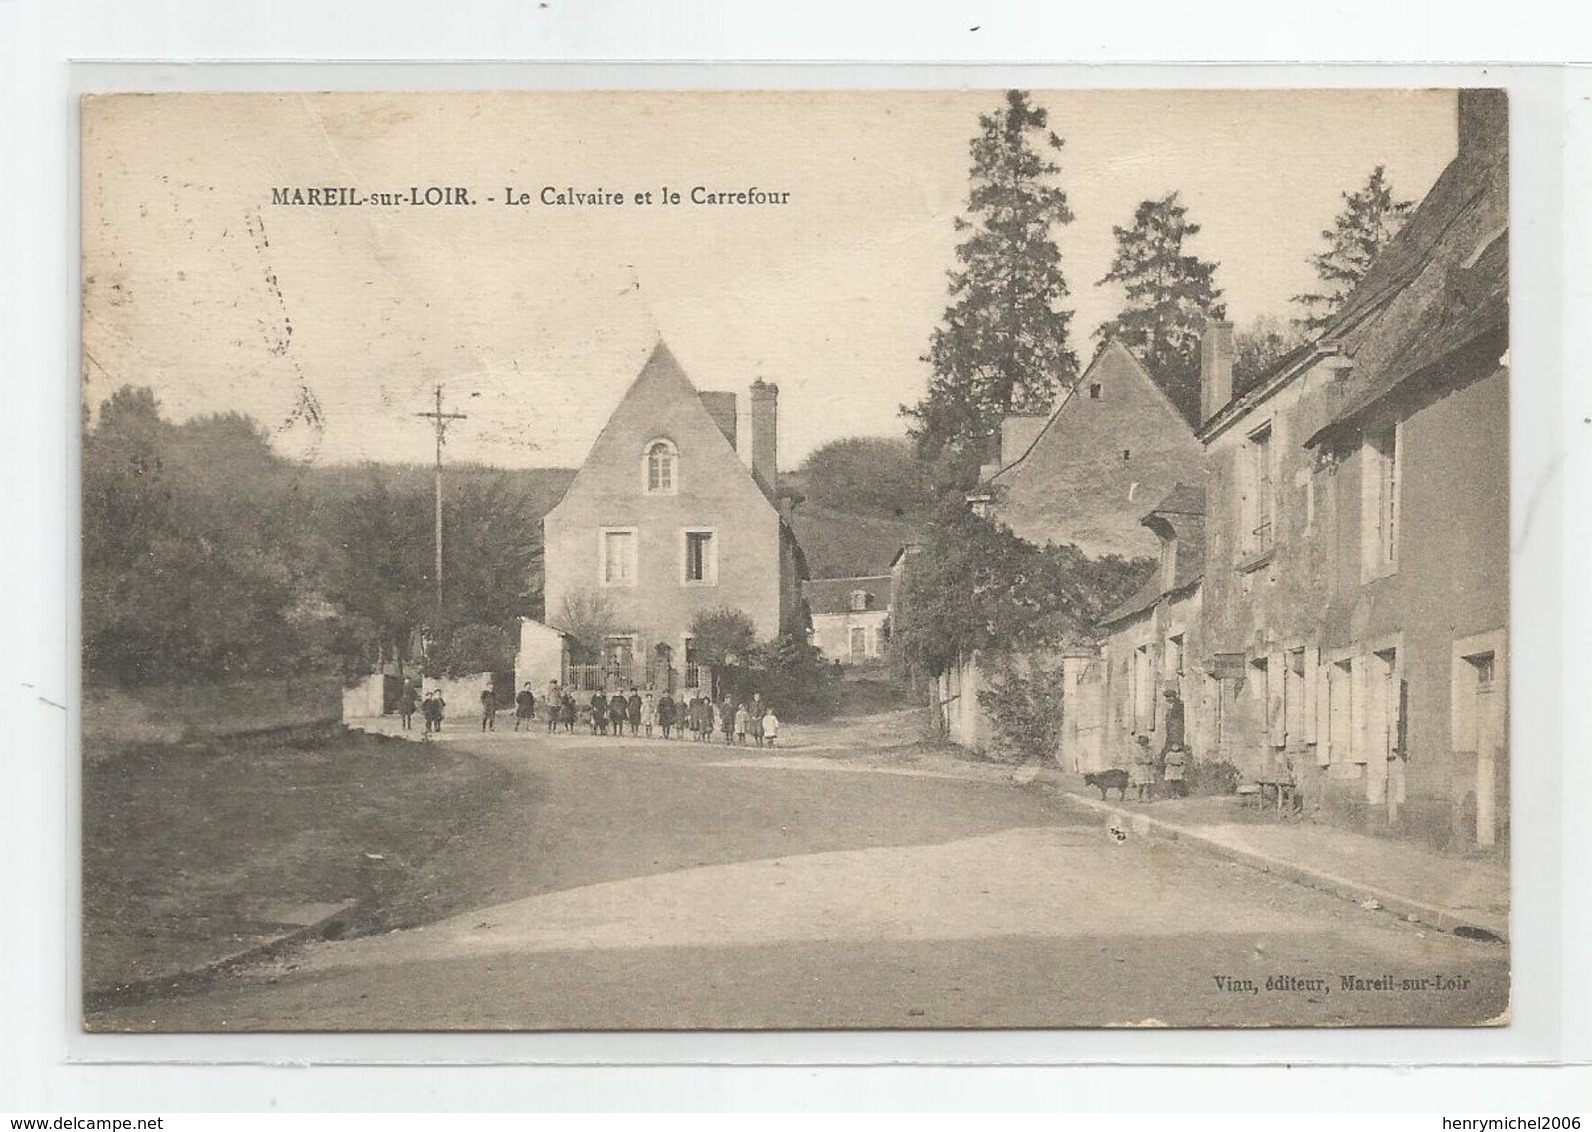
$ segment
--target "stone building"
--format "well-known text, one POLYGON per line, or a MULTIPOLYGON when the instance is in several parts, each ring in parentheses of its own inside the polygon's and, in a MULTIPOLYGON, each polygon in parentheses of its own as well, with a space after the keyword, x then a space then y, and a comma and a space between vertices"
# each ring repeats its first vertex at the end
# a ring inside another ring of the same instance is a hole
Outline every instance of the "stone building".
POLYGON ((1292 777, 1310 806, 1368 828, 1415 835, 1440 844, 1492 844, 1506 834, 1509 433, 1507 106, 1499 90, 1460 93, 1458 154, 1318 339, 1283 359, 1246 389, 1233 390, 1231 327, 1214 323, 1203 342, 1201 439, 1208 450, 1206 560, 1202 583, 1205 699, 1212 748, 1251 777, 1292 777))
POLYGON ((688 630, 698 612, 726 608, 742 611, 753 620, 759 640, 806 628, 800 587, 807 568, 789 521, 790 500, 780 497, 778 477, 778 388, 761 380, 752 383, 746 435, 739 435, 735 393, 697 391, 666 346, 660 342, 610 418, 562 498, 544 518, 546 622, 569 635, 579 623, 607 622, 597 656, 566 649, 564 678, 574 683, 665 688, 692 687, 703 679, 688 630))
POLYGON ((1045 415, 1009 415, 1002 423, 998 459, 982 469, 980 485, 968 497, 973 508, 1007 525, 1015 534, 1036 545, 1073 543, 1091 557, 1116 553, 1128 557, 1157 554, 1157 542, 1139 521, 1148 507, 1179 483, 1198 479, 1203 453, 1192 429, 1134 355, 1114 338, 1103 344, 1075 386, 1045 415))
POLYGON ((893 575, 814 579, 803 583, 803 591, 812 619, 812 642, 827 660, 856 665, 883 660, 886 653, 889 620, 893 605, 893 575))

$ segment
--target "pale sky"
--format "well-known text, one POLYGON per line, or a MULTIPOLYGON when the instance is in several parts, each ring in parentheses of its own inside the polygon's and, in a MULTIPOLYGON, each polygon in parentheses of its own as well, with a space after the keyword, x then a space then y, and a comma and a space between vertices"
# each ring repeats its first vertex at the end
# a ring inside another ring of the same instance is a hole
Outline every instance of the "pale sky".
MULTIPOLYGON (((1004 104, 1000 90, 946 93, 231 95, 122 96, 84 107, 84 330, 87 397, 94 406, 121 384, 152 385, 172 418, 237 409, 272 429, 284 454, 322 461, 429 461, 434 441, 421 412, 441 382, 447 406, 471 415, 449 432, 449 458, 509 466, 577 466, 660 335, 699 388, 740 392, 757 376, 780 385, 781 466, 791 468, 816 446, 845 435, 903 435, 898 406, 921 398, 929 372, 920 359, 944 308, 977 117, 1004 104), (470 207, 273 207, 272 186, 353 185, 361 194, 432 185, 466 186, 478 203, 470 207), (655 193, 667 184, 688 202, 596 208, 504 205, 504 188, 655 193), (687 197, 692 186, 789 192, 784 207, 692 207, 687 197), (319 427, 291 422, 301 386, 321 408, 319 427)), ((1034 91, 1065 144, 1058 161, 1076 220, 1058 233, 1081 361, 1093 352, 1092 330, 1118 311, 1120 292, 1095 286, 1113 258, 1112 226, 1128 224, 1138 201, 1177 189, 1202 231, 1189 250, 1216 261, 1230 316, 1241 326, 1257 315, 1290 316, 1289 296, 1313 285, 1307 261, 1348 191, 1382 162, 1400 195, 1419 200, 1454 153, 1453 92, 1034 91)))

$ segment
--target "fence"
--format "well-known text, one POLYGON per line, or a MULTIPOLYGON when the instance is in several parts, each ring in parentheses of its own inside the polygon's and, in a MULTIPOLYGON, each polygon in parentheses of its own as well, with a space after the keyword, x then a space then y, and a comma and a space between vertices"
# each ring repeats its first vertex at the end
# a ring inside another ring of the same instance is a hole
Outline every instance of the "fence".
POLYGON ((562 684, 567 688, 577 692, 645 690, 674 693, 684 688, 695 688, 705 682, 706 672, 694 664, 687 664, 683 674, 673 666, 659 662, 644 664, 610 662, 603 664, 564 664, 562 684))

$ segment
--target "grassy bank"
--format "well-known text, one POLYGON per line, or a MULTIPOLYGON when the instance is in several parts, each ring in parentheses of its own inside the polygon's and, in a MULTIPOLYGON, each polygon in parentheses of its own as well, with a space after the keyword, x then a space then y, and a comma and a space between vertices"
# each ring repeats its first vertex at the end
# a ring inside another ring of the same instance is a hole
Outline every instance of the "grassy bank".
POLYGON ((426 919, 427 891, 412 882, 447 843, 506 803, 507 772, 496 766, 434 746, 339 732, 312 742, 291 743, 258 739, 120 744, 113 755, 85 751, 83 794, 83 932, 85 989, 92 992, 151 980, 216 963, 359 900, 359 915, 349 918, 349 930, 373 930, 426 919))

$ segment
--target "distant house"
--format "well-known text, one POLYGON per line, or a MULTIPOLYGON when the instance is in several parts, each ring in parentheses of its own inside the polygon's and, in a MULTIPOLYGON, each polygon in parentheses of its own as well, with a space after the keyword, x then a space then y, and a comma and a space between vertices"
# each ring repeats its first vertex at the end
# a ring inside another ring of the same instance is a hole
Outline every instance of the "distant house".
POLYGON ((1207 755, 1229 758, 1248 776, 1293 777, 1311 805, 1371 829, 1407 832, 1438 843, 1490 845, 1506 836, 1509 449, 1507 104, 1501 91, 1462 91, 1459 98, 1459 152, 1317 341, 1284 358, 1247 390, 1233 396, 1231 327, 1215 323, 1203 341, 1201 438, 1208 451, 1206 560, 1202 584, 1204 701, 1213 706, 1207 755))
POLYGON ((890 615, 892 610, 894 581, 892 574, 864 577, 812 579, 803 583, 803 590, 812 618, 812 641, 827 660, 838 660, 846 664, 860 664, 881 659, 885 656, 890 615))
POLYGON ((667 347, 660 342, 613 413, 562 498, 544 518, 546 622, 565 633, 576 628, 570 622, 598 610, 610 625, 596 655, 565 651, 562 677, 578 685, 693 687, 704 679, 688 630, 697 612, 730 607, 750 616, 760 640, 806 628, 801 593, 806 565, 780 501, 778 478, 778 387, 759 380, 751 384, 748 436, 738 437, 735 393, 697 391, 667 347))
POLYGON ((1130 557, 1156 554, 1156 541, 1140 522, 1147 506, 1167 495, 1178 482, 1199 482, 1204 454, 1191 428, 1137 358, 1114 338, 1103 344, 1075 386, 1046 415, 1008 416, 1002 423, 998 458, 982 469, 980 483, 968 497, 974 510, 999 520, 1024 539, 1037 544, 1075 544, 1091 557, 1113 553, 1130 557))

